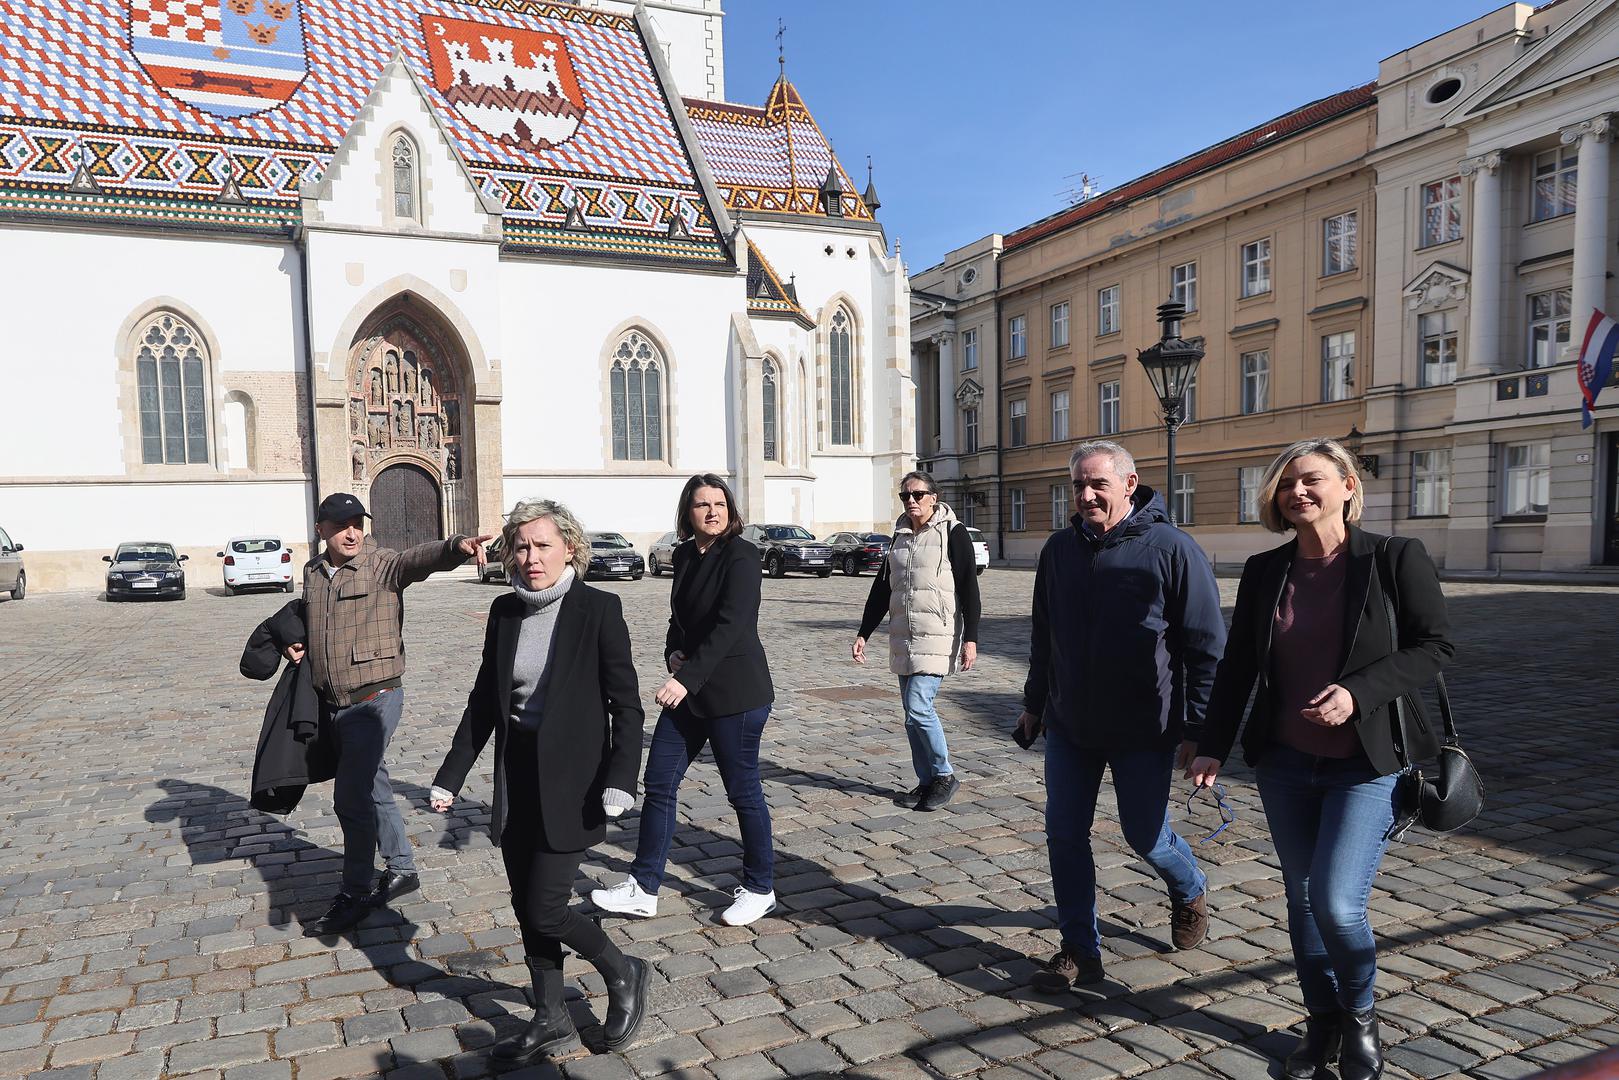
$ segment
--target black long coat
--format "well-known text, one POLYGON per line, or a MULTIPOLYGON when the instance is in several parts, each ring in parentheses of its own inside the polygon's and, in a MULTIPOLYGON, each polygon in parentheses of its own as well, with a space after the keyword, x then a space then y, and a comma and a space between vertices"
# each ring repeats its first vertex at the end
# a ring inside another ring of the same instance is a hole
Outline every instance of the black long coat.
MULTIPOLYGON (((1368 758, 1381 775, 1401 769, 1393 740, 1391 702, 1428 684, 1454 654, 1446 607, 1434 563, 1418 539, 1397 539, 1390 545, 1389 560, 1395 585, 1398 641, 1390 640, 1376 551, 1384 536, 1349 526, 1344 648, 1336 682, 1351 693, 1357 706, 1352 721, 1368 758)), ((1254 765, 1273 739, 1273 701, 1269 683, 1271 640, 1276 610, 1298 548, 1297 540, 1249 558, 1242 574, 1225 652, 1217 672, 1197 754, 1224 761, 1229 753, 1251 693, 1254 701, 1241 737, 1245 761, 1254 765)))
MULTIPOLYGON (((580 851, 604 840, 606 819, 600 797, 607 786, 635 794, 640 765, 644 719, 629 637, 619 597, 575 580, 559 604, 544 714, 536 737, 539 791, 545 848, 554 851, 580 851)), ((457 793, 493 733, 496 742, 491 827, 495 844, 500 844, 509 803, 505 763, 515 656, 525 602, 509 592, 494 601, 489 612, 480 667, 449 753, 432 783, 457 793)))
MULTIPOLYGON (((252 776, 250 802, 255 809, 274 814, 291 813, 308 785, 334 779, 338 752, 322 722, 322 706, 313 685, 309 663, 288 663, 283 670, 269 701, 259 737, 252 776)), ((282 650, 288 645, 306 642, 303 600, 292 600, 258 626, 249 637, 238 667, 244 676, 263 681, 274 675, 282 661, 282 650)))
POLYGON ((716 540, 706 554, 699 554, 695 541, 682 542, 673 554, 674 582, 671 592, 671 616, 666 639, 665 658, 678 650, 687 656, 675 679, 688 689, 684 705, 694 717, 709 718, 740 714, 773 703, 774 693, 767 658, 757 630, 761 595, 760 553, 756 547, 739 536, 716 540))

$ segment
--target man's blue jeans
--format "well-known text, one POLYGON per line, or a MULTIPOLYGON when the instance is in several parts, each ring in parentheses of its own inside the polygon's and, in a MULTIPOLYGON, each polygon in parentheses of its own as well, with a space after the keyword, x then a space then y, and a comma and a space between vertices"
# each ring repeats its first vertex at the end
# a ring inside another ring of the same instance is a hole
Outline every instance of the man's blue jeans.
POLYGON ((1370 891, 1393 824, 1396 775, 1379 776, 1365 758, 1321 758, 1278 744, 1267 749, 1256 768, 1257 784, 1283 874, 1287 900, 1289 932, 1306 1009, 1315 1014, 1343 1008, 1362 1013, 1373 1006, 1376 969, 1375 940, 1367 912, 1370 891))
POLYGON ((914 769, 920 784, 925 786, 938 776, 950 775, 953 771, 949 758, 948 748, 941 721, 934 708, 934 699, 942 683, 942 676, 922 674, 899 677, 906 727, 914 769))
POLYGON ((762 894, 773 892, 773 847, 769 809, 763 794, 759 768, 760 738, 770 711, 769 705, 740 714, 710 718, 695 717, 683 706, 661 712, 648 751, 643 784, 644 803, 639 822, 637 855, 630 872, 643 890, 656 896, 661 885, 676 823, 676 795, 686 772, 706 744, 710 745, 729 801, 737 813, 743 852, 743 884, 749 891, 762 894))
POLYGON ((1111 770, 1122 832, 1128 845, 1164 879, 1173 901, 1189 902, 1206 892, 1207 882, 1188 845, 1170 828, 1169 797, 1175 750, 1122 751, 1079 747, 1059 730, 1048 727, 1045 734, 1046 832, 1060 930, 1064 946, 1073 955, 1100 956, 1101 939, 1097 923, 1095 867, 1090 838, 1104 768, 1111 770))
POLYGON ((364 897, 375 884, 375 854, 380 850, 389 871, 414 872, 415 867, 410 843, 395 799, 384 758, 389 743, 400 721, 405 698, 402 687, 379 692, 368 700, 335 710, 330 718, 340 747, 332 797, 344 838, 343 891, 353 897, 364 897))

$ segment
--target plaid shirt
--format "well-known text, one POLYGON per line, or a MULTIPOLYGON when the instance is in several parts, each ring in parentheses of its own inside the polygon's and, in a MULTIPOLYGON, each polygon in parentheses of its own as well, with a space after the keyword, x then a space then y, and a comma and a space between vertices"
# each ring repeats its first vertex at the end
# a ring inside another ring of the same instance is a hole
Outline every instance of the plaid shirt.
POLYGON ((402 591, 436 572, 454 569, 468 557, 457 549, 464 536, 422 544, 401 552, 380 548, 369 534, 359 554, 328 576, 323 555, 305 563, 303 594, 307 610, 307 659, 312 665, 313 685, 323 701, 337 707, 349 706, 365 694, 355 693, 385 682, 397 685, 404 672, 402 591))

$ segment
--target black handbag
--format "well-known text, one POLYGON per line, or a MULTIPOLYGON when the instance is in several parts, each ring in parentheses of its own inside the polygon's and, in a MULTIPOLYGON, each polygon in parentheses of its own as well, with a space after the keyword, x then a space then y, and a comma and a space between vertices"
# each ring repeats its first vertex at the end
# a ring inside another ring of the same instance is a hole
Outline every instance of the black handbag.
MULTIPOLYGON (((1391 834, 1398 840, 1415 820, 1434 832, 1452 832, 1468 824, 1482 811, 1485 793, 1480 776, 1460 744, 1444 675, 1439 673, 1435 682, 1443 730, 1442 742, 1435 739, 1412 695, 1403 695, 1390 703, 1396 751, 1404 768, 1397 782, 1396 796, 1397 816, 1391 834), (1414 760, 1437 756, 1436 777, 1426 777, 1414 760)), ((1399 643, 1392 573, 1386 565, 1390 537, 1383 540, 1377 553, 1377 567, 1391 643, 1398 649, 1399 643)))

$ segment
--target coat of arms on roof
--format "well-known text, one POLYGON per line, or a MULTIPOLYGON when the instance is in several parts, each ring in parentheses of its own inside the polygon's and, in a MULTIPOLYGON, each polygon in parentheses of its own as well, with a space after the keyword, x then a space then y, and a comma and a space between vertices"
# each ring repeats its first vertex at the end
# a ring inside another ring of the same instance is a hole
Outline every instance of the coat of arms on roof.
POLYGON ((129 26, 128 42, 131 52, 154 83, 175 99, 202 112, 221 117, 239 117, 268 111, 283 105, 299 87, 308 71, 303 21, 298 0, 125 0, 129 26))
POLYGON ((512 146, 536 152, 558 146, 574 136, 587 108, 576 78, 566 39, 559 34, 431 16, 421 17, 435 85, 462 117, 484 132, 512 146))

